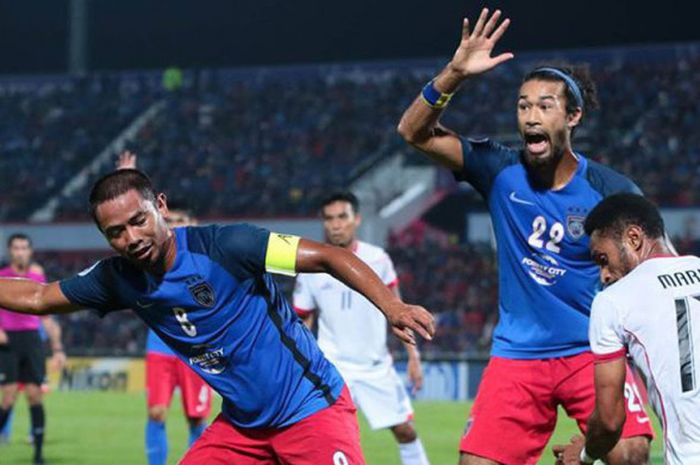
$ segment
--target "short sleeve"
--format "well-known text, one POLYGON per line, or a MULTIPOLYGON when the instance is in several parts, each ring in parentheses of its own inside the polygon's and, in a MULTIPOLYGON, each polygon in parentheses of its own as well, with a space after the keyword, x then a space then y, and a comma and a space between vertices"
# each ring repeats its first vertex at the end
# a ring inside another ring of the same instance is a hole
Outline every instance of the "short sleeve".
POLYGON ((245 278, 260 275, 265 272, 265 259, 270 231, 248 224, 235 224, 224 226, 217 226, 214 235, 215 248, 220 256, 219 258, 230 272, 239 277, 245 278))
POLYGON ((294 309, 299 316, 303 316, 312 312, 317 307, 311 289, 311 284, 309 281, 312 277, 308 274, 299 274, 296 279, 293 295, 293 303, 294 309))
POLYGON ((63 293, 72 304, 87 308, 95 309, 102 315, 126 307, 122 303, 118 294, 114 291, 113 286, 116 281, 116 276, 114 276, 112 259, 106 259, 98 262, 74 276, 60 281, 59 284, 63 293))
POLYGON ((459 181, 465 181, 472 185, 484 198, 488 197, 494 180, 499 173, 508 166, 518 163, 519 159, 519 153, 514 150, 492 141, 488 138, 478 139, 460 137, 462 143, 463 157, 463 168, 461 172, 454 172, 455 178, 459 181))
POLYGON ((606 361, 616 359, 624 356, 626 352, 626 338, 621 319, 621 314, 608 295, 603 292, 597 295, 594 300, 592 305, 589 330, 589 339, 592 351, 596 361, 606 361))
POLYGON ((396 271, 393 262, 388 254, 385 252, 382 257, 378 267, 377 273, 381 279, 388 287, 392 288, 398 285, 398 279, 396 271))

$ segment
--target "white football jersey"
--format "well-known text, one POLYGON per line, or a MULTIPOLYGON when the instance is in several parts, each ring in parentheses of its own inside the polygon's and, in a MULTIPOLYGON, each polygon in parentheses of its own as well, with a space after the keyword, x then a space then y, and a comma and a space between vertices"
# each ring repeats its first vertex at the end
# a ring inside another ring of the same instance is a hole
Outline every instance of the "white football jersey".
MULTIPOLYGON (((318 344, 328 359, 336 365, 342 373, 373 371, 385 369, 392 362, 387 347, 387 322, 383 314, 368 300, 328 274, 298 274, 293 297, 294 307, 299 314, 318 310, 318 344)), ((398 282, 394 266, 390 258, 382 248, 358 240, 354 253, 371 268, 387 286, 395 286, 398 282)))
POLYGON ((592 306, 589 334, 592 351, 598 356, 613 356, 626 350, 647 379, 650 401, 664 428, 665 463, 669 465, 700 464, 700 258, 694 256, 674 257, 649 258, 623 278, 597 295, 592 306))

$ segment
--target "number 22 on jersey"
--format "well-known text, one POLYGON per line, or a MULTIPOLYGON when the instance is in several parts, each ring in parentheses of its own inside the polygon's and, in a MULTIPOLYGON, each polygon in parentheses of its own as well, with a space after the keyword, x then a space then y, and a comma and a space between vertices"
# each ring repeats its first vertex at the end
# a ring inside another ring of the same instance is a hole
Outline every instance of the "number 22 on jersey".
POLYGON ((547 221, 543 216, 539 215, 533 220, 532 227, 533 231, 528 240, 528 244, 539 249, 543 248, 554 253, 558 253, 562 250, 559 245, 563 239, 565 234, 564 226, 560 222, 556 222, 548 229, 547 221), (548 240, 545 242, 543 238, 547 233, 548 231, 548 240))

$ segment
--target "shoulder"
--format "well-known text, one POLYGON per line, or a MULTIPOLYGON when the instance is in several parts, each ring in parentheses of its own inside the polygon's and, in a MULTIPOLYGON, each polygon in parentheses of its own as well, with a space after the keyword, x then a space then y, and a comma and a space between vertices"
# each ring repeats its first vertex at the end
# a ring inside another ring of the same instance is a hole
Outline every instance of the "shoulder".
POLYGON ((630 193, 643 194, 638 186, 630 179, 624 175, 616 171, 611 168, 589 159, 586 160, 588 164, 585 177, 593 189, 600 193, 604 197, 618 193, 630 193))
POLYGON ((37 263, 32 263, 29 268, 30 272, 35 274, 44 275, 45 273, 44 267, 37 263))
POLYGON ((382 247, 378 246, 362 241, 357 241, 357 253, 364 258, 368 259, 373 260, 380 258, 387 255, 385 251, 382 247))
POLYGON ((236 223, 227 225, 215 224, 205 226, 190 226, 182 228, 181 234, 185 234, 188 249, 193 252, 205 253, 207 254, 217 248, 235 245, 236 246, 242 246, 252 238, 257 238, 262 235, 266 236, 268 233, 263 229, 247 223, 236 223))

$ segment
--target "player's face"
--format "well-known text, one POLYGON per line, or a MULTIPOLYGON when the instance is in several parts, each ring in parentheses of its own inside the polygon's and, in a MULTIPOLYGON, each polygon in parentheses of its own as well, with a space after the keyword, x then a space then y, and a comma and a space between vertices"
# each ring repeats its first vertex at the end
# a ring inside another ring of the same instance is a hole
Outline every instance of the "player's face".
POLYGON ((157 268, 159 264, 163 262, 169 243, 171 233, 164 218, 169 214, 163 193, 158 196, 155 203, 145 199, 138 191, 132 189, 118 197, 100 204, 96 209, 96 218, 101 230, 112 248, 118 253, 141 268, 157 268))
POLYGON ((33 251, 29 241, 25 239, 18 239, 13 240, 8 249, 9 256, 11 264, 19 268, 24 269, 28 267, 31 261, 33 251))
POLYGON ((185 211, 177 209, 168 209, 168 215, 165 219, 169 227, 173 228, 187 226, 196 225, 197 221, 193 218, 185 211))
POLYGON ((630 245, 623 239, 600 234, 599 230, 594 232, 591 237, 590 244, 591 256, 594 262, 599 266, 601 283, 605 286, 612 284, 628 274, 639 264, 639 260, 630 245))
POLYGON ((324 229, 326 240, 330 244, 342 247, 349 247, 355 239, 356 231, 360 224, 361 220, 360 215, 355 213, 351 203, 343 201, 337 201, 325 206, 322 211, 322 216, 324 229))
POLYGON ((517 112, 519 132, 524 142, 525 161, 530 166, 535 168, 554 164, 558 162, 570 145, 570 131, 580 118, 580 113, 575 116, 568 115, 566 111, 566 100, 564 83, 556 81, 548 81, 532 79, 521 85, 517 106, 517 112))

